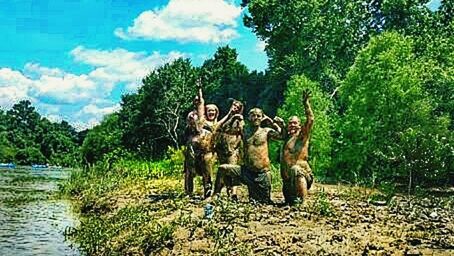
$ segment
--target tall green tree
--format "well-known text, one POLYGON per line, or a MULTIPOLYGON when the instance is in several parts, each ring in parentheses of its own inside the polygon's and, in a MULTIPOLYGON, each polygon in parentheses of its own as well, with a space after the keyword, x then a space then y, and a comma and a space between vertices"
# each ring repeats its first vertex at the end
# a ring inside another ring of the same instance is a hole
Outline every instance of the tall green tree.
POLYGON ((116 113, 105 116, 102 122, 98 125, 92 128, 88 133, 84 141, 80 150, 83 160, 85 164, 93 164, 104 159, 105 156, 110 153, 116 152, 120 153, 122 148, 121 144, 121 140, 122 132, 119 126, 119 117, 116 113))
POLYGON ((198 68, 193 67, 188 59, 178 59, 159 68, 153 71, 143 79, 143 86, 138 90, 137 94, 128 95, 122 98, 122 109, 119 114, 121 126, 125 128, 124 133, 123 141, 130 140, 135 143, 127 146, 129 150, 140 153, 143 157, 158 157, 163 155, 169 146, 178 147, 182 144, 182 136, 185 124, 185 118, 187 114, 192 108, 192 102, 196 92, 195 84, 199 76, 199 72, 198 68))
POLYGON ((232 98, 246 102, 248 90, 246 82, 249 74, 247 67, 238 61, 238 55, 235 49, 228 46, 219 47, 212 58, 205 61, 201 68, 201 72, 202 82, 204 83, 206 99, 207 103, 214 103, 220 108, 221 112, 227 112, 230 104, 227 99, 232 98))
MULTIPOLYGON (((359 51, 369 40, 373 36, 386 31, 398 31, 403 34, 423 37, 435 27, 440 28, 445 26, 434 21, 438 14, 430 11, 425 5, 428 0, 389 0, 385 1, 379 0, 366 1, 360 0, 311 0, 307 1, 295 0, 282 1, 278 0, 243 0, 243 6, 247 6, 249 14, 244 17, 244 24, 253 30, 260 39, 266 42, 266 51, 269 58, 270 70, 274 76, 276 94, 285 89, 286 81, 294 74, 304 74, 310 79, 319 82, 322 89, 326 92, 332 94, 340 84, 359 51)), ((448 8, 444 0, 441 9, 448 8)))
POLYGON ((409 187, 419 184, 440 184, 448 180, 449 171, 452 167, 453 155, 453 136, 448 129, 449 123, 449 117, 435 115, 432 97, 425 91, 423 85, 425 72, 432 72, 421 68, 428 66, 422 65, 414 53, 413 41, 409 37, 405 37, 395 33, 385 33, 380 36, 373 38, 369 44, 358 56, 354 64, 348 73, 341 89, 340 100, 346 107, 346 113, 340 118, 339 125, 340 135, 338 139, 338 147, 335 153, 338 173, 340 177, 358 181, 365 179, 374 183, 378 180, 391 180, 403 182, 408 182, 409 187))

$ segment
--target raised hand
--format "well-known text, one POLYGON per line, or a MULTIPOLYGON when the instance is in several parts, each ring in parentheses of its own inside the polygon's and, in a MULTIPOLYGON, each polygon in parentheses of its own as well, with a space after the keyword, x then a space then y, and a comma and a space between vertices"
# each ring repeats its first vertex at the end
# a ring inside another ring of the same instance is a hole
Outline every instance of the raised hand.
POLYGON ((285 123, 285 121, 281 118, 277 116, 275 116, 273 120, 273 122, 279 125, 279 126, 283 126, 285 123))
POLYGON ((261 120, 261 124, 267 126, 271 126, 273 124, 273 120, 269 117, 267 115, 263 115, 262 119, 261 120))
POLYGON ((311 91, 309 89, 305 89, 303 92, 302 97, 303 103, 309 102, 307 101, 310 99, 311 95, 311 91))
POLYGON ((196 88, 199 90, 197 91, 202 90, 202 79, 200 78, 199 77, 196 81, 196 88))
POLYGON ((238 119, 239 120, 243 120, 243 115, 239 114, 234 114, 232 117, 233 120, 238 119))

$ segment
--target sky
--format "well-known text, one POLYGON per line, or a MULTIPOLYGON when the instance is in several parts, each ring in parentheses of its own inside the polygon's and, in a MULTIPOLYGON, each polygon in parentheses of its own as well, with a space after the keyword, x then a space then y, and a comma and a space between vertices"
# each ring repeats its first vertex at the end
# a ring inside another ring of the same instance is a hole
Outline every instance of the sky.
POLYGON ((241 21, 245 11, 239 5, 239 0, 160 0, 136 1, 114 0, 0 0, 0 30, 3 34, 0 43, 0 108, 7 109, 20 100, 28 99, 42 116, 56 122, 66 120, 79 130, 91 127, 99 123, 104 115, 118 110, 122 94, 135 92, 141 84, 141 79, 152 70, 164 64, 181 57, 190 58, 193 64, 198 66, 211 57, 219 46, 229 45, 237 49, 240 61, 251 70, 266 70, 267 60, 263 44, 241 21))
MULTIPOLYGON (((146 1, 106 0, 0 0, 0 30, 2 34, 0 42, 0 108, 7 109, 24 98, 30 100, 41 115, 55 122, 66 120, 79 130, 92 127, 100 122, 105 115, 118 110, 122 94, 135 92, 141 84, 141 79, 151 71, 164 64, 181 57, 190 58, 194 65, 201 65, 206 59, 211 57, 219 46, 229 45, 237 49, 240 61, 251 70, 265 70, 267 66, 267 59, 264 49, 265 45, 241 22, 245 11, 239 5, 240 0, 150 0, 146 1)), ((431 0, 427 4, 428 9, 435 10, 440 6, 440 0, 431 0)))

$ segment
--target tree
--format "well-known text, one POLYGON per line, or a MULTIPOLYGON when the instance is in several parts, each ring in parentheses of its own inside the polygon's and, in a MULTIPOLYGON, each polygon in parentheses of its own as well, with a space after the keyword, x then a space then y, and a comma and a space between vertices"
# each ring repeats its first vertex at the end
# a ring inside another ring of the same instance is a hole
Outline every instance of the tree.
POLYGON ((381 180, 407 181, 410 188, 417 184, 429 184, 446 182, 453 156, 453 135, 448 131, 449 117, 445 116, 439 117, 434 114, 433 100, 423 87, 423 73, 431 71, 421 69, 420 61, 414 54, 413 42, 409 37, 405 37, 395 33, 384 33, 380 36, 373 38, 367 47, 361 51, 352 67, 348 73, 340 92, 341 103, 346 107, 346 112, 340 119, 338 125, 340 132, 337 149, 335 153, 338 173, 340 177, 358 181, 365 179, 374 183, 381 180))
POLYGON ((82 145, 81 149, 81 153, 83 160, 85 164, 93 164, 99 161, 103 160, 104 156, 107 154, 121 149, 121 139, 122 133, 119 127, 119 121, 118 116, 116 113, 105 116, 102 122, 98 125, 92 128, 88 133, 82 145))
MULTIPOLYGON (((243 0, 243 6, 247 6, 249 14, 244 16, 244 24, 253 30, 259 38, 267 43, 266 50, 269 59, 270 69, 276 82, 276 95, 284 90, 287 79, 296 74, 304 74, 310 79, 318 82, 323 90, 330 94, 335 93, 336 89, 344 78, 360 49, 367 44, 370 38, 385 31, 398 31, 403 34, 424 37, 431 29, 446 27, 441 23, 434 22, 437 14, 430 11, 424 6, 428 0, 390 0, 386 1, 378 0, 367 1, 359 0, 311 0, 307 1, 295 0, 282 1, 278 0, 243 0)), ((442 10, 447 8, 442 5, 442 10)))
POLYGON ((125 95, 122 99, 122 108, 119 113, 120 121, 120 125, 123 130, 123 141, 129 151, 136 152, 146 158, 162 157, 169 146, 178 147, 181 145, 186 115, 192 108, 192 101, 196 93, 195 83, 199 76, 199 72, 198 68, 193 67, 188 59, 178 59, 159 68, 153 71, 143 79, 143 85, 136 94, 125 95))
POLYGON ((246 82, 249 74, 247 67, 237 60, 238 56, 236 50, 227 46, 219 47, 215 53, 213 58, 205 61, 201 68, 201 74, 205 88, 206 99, 207 103, 214 103, 220 108, 221 112, 229 110, 230 102, 226 99, 233 98, 238 100, 245 101, 247 97, 248 89, 246 82))
POLYGON ((18 103, 14 104, 12 108, 6 112, 9 119, 9 140, 17 147, 23 149, 30 146, 35 146, 35 141, 37 134, 37 127, 41 118, 32 105, 31 107, 31 102, 27 100, 23 100, 18 103))

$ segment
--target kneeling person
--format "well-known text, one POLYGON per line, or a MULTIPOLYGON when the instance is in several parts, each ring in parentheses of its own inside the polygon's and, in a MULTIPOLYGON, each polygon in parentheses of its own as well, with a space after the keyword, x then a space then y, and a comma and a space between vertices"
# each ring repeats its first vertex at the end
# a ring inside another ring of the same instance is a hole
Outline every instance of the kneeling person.
POLYGON ((283 180, 283 193, 287 204, 294 204, 299 199, 304 199, 307 195, 310 188, 313 182, 313 176, 312 171, 308 163, 308 154, 310 133, 314 122, 314 116, 310 104, 310 95, 309 91, 303 91, 303 103, 305 108, 306 120, 304 125, 302 126, 299 118, 295 116, 290 117, 287 127, 287 136, 281 156, 281 176, 283 180))
POLYGON ((281 139, 282 121, 279 117, 272 121, 267 115, 266 117, 261 109, 256 108, 249 110, 249 121, 251 125, 250 129, 246 130, 244 138, 244 146, 245 150, 244 157, 244 162, 243 166, 226 164, 219 166, 219 172, 223 175, 232 178, 233 182, 238 181, 247 185, 250 199, 262 203, 272 203, 271 198, 271 176, 270 172, 271 166, 268 151, 268 143, 269 139, 281 139), (262 123, 269 123, 271 127, 262 127, 262 123))

